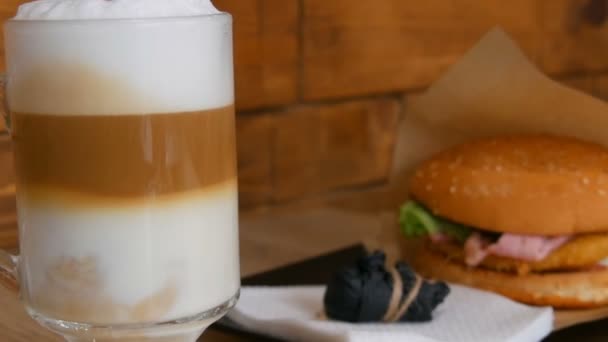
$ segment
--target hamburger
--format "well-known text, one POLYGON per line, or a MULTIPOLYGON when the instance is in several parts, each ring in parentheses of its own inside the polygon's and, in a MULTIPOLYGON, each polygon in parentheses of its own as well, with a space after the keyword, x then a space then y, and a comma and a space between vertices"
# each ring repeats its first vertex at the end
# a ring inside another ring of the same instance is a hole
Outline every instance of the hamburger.
POLYGON ((589 308, 608 304, 608 181, 608 150, 600 145, 571 138, 545 135, 521 135, 490 138, 471 141, 445 150, 419 165, 412 177, 409 186, 409 199, 400 209, 400 225, 402 234, 409 239, 416 239, 417 250, 412 264, 424 276, 492 291, 521 302, 536 305, 548 305, 560 308, 589 308))

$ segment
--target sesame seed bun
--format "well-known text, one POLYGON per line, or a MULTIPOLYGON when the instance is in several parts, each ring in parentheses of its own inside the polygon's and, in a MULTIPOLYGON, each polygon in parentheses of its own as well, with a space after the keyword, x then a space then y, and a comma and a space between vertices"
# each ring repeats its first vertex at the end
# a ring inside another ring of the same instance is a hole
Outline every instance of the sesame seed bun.
POLYGON ((518 234, 557 235, 608 231, 608 150, 599 145, 570 138, 541 135, 531 136, 514 136, 477 140, 444 151, 421 165, 416 171, 410 183, 410 195, 437 215, 459 223, 485 230, 518 234))
POLYGON ((534 305, 568 309, 589 308, 604 306, 608 304, 608 269, 567 272, 519 275, 480 268, 470 268, 460 263, 448 260, 442 255, 425 247, 419 249, 417 257, 413 259, 412 263, 415 269, 423 276, 427 278, 436 279, 495 292, 520 302, 534 305))

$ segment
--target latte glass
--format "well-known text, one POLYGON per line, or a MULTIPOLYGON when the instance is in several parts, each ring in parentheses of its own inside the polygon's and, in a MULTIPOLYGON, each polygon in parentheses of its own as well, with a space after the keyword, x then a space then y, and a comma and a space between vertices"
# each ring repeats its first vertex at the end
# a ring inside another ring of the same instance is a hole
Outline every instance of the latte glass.
POLYGON ((238 246, 238 213, 231 16, 224 13, 215 15, 158 19, 51 21, 8 21, 5 27, 7 70, 5 89, 6 116, 15 152, 17 200, 21 256, 15 257, 3 253, 0 258, 5 277, 15 281, 27 311, 37 322, 72 341, 195 341, 208 326, 226 313, 236 302, 240 286, 238 246))

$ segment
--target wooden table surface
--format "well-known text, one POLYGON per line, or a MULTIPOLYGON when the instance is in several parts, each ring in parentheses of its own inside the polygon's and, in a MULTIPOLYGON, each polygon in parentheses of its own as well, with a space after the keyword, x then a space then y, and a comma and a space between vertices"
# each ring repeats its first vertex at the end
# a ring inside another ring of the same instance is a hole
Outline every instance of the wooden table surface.
MULTIPOLYGON (((241 272, 244 277, 362 242, 369 249, 382 248, 391 260, 399 257, 403 239, 397 239, 398 232, 395 226, 395 212, 377 209, 385 206, 380 202, 389 198, 381 191, 353 200, 348 196, 336 201, 301 203, 276 209, 242 214, 240 227, 241 251, 241 272)), ((27 316, 16 297, 7 290, 0 287, 0 342, 62 341, 63 340, 40 327, 27 316)), ((562 327, 608 315, 608 308, 597 311, 583 311, 561 312, 556 315, 556 326, 562 327)), ((204 341, 244 341, 244 339, 211 328, 204 335, 204 341)), ((608 338, 607 330, 600 335, 608 338)))

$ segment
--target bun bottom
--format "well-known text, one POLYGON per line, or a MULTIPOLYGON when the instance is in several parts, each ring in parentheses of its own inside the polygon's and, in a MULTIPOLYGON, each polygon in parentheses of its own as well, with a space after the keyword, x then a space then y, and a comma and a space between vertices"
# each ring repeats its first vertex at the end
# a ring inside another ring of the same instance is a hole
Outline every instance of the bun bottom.
POLYGON ((472 268, 449 260, 442 255, 424 246, 418 249, 417 254, 412 260, 412 264, 419 274, 427 278, 436 279, 482 289, 498 293, 522 303, 541 306, 552 306, 556 308, 571 309, 593 308, 608 305, 608 269, 571 272, 562 272, 520 275, 479 268, 472 268))

